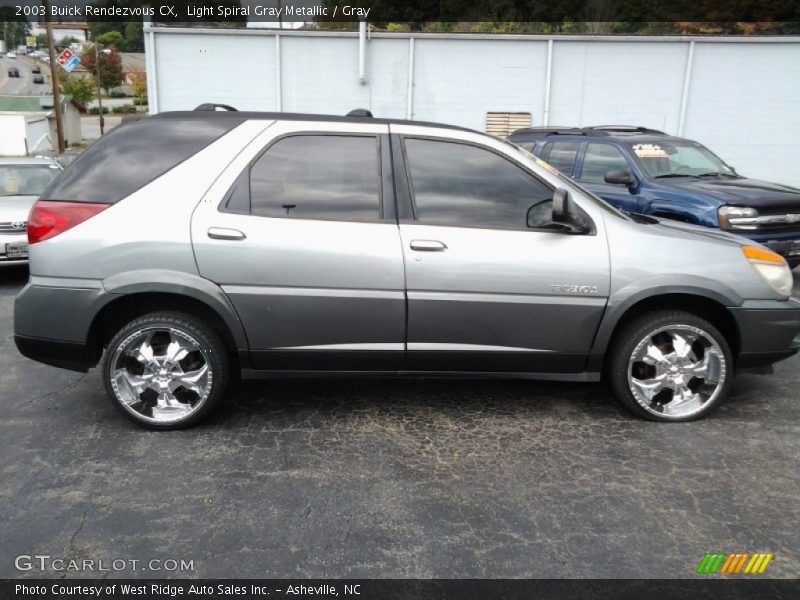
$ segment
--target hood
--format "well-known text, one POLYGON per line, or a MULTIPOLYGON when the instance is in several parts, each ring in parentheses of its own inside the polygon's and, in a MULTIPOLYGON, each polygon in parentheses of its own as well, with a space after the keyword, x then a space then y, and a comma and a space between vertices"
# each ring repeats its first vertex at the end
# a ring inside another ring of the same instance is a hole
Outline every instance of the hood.
POLYGON ((649 225, 660 232, 675 237, 695 237, 718 242, 736 245, 754 245, 753 241, 735 234, 726 232, 719 229, 706 227, 665 218, 658 218, 658 225, 649 225))
POLYGON ((692 177, 656 180, 659 185, 688 192, 698 192, 704 196, 718 201, 722 204, 728 204, 753 207, 759 209, 771 209, 790 208, 794 210, 800 209, 800 189, 784 185, 746 178, 734 178, 722 176, 698 178, 692 177))
POLYGON ((0 196, 0 222, 27 221, 29 213, 38 196, 0 196))

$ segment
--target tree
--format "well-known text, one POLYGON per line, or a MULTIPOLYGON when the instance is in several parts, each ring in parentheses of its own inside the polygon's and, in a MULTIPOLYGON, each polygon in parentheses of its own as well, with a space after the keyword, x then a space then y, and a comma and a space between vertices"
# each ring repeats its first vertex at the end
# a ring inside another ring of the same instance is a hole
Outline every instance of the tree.
POLYGON ((113 47, 106 49, 102 49, 97 46, 89 48, 80 55, 80 61, 82 66, 99 78, 100 85, 108 94, 110 89, 117 87, 124 81, 124 73, 120 54, 118 50, 113 47), (99 69, 96 61, 99 57, 99 69))
POLYGON ((105 46, 114 46, 119 50, 123 49, 125 40, 123 34, 118 31, 109 31, 99 35, 93 41, 105 46))
POLYGON ((95 84, 91 78, 87 77, 78 77, 72 76, 65 80, 62 85, 62 92, 66 95, 70 95, 76 100, 84 104, 88 103, 94 98, 95 92, 95 84))
POLYGON ((128 78, 130 81, 132 90, 135 97, 142 99, 147 97, 147 80, 145 71, 139 70, 133 70, 128 73, 128 78))
POLYGON ((79 44, 83 41, 73 36, 68 35, 59 39, 55 45, 59 48, 65 48, 69 46, 74 43, 79 43, 79 44))
MULTIPOLYGON (((6 43, 7 51, 12 51, 18 45, 22 45, 26 43, 26 36, 30 34, 30 26, 26 20, 10 20, 8 21, 0 21, 0 31, 2 31, 2 36, 6 43)), ((2 7, 4 13, 6 7, 2 7)), ((8 7, 10 15, 10 9, 13 7, 8 7)))

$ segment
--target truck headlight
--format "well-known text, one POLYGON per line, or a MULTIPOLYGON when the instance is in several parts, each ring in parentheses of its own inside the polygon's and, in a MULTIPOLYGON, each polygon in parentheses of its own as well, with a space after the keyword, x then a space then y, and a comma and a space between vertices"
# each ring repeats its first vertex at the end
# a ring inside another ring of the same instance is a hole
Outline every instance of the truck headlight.
POLYGON ((758 228, 757 224, 748 221, 758 216, 758 213, 756 209, 748 207, 729 206, 725 205, 718 209, 718 215, 719 225, 721 229, 730 230, 753 230, 758 228))
POLYGON ((793 285, 793 279, 792 274, 785 259, 778 254, 769 250, 756 246, 742 246, 742 250, 745 256, 768 285, 781 296, 790 297, 793 285))

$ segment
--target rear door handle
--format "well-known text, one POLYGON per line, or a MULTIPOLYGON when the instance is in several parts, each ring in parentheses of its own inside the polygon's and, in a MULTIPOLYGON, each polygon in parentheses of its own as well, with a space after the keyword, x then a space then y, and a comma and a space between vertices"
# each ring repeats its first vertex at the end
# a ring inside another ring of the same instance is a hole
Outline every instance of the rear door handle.
POLYGON ((235 229, 216 227, 210 227, 207 232, 209 238, 223 240, 242 240, 246 239, 246 235, 241 231, 235 229))
POLYGON ((447 249, 447 246, 443 242, 435 240, 412 240, 410 243, 410 249, 417 251, 443 251, 447 249))

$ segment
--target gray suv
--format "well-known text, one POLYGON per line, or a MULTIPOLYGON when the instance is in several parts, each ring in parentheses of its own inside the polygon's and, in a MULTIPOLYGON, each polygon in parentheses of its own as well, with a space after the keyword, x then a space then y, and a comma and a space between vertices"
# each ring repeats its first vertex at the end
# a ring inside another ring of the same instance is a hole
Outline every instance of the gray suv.
POLYGON ((496 376, 597 382, 604 374, 622 403, 641 417, 665 422, 701 418, 722 401, 738 369, 763 369, 800 349, 800 302, 790 298, 792 277, 784 258, 746 239, 678 222, 623 214, 513 144, 469 130, 435 124, 367 118, 199 110, 162 114, 119 126, 71 164, 38 200, 29 216, 30 280, 15 302, 15 342, 23 355, 51 365, 85 372, 101 361, 102 378, 113 403, 137 423, 159 430, 194 425, 220 402, 232 372, 246 378, 333 373, 496 376))

